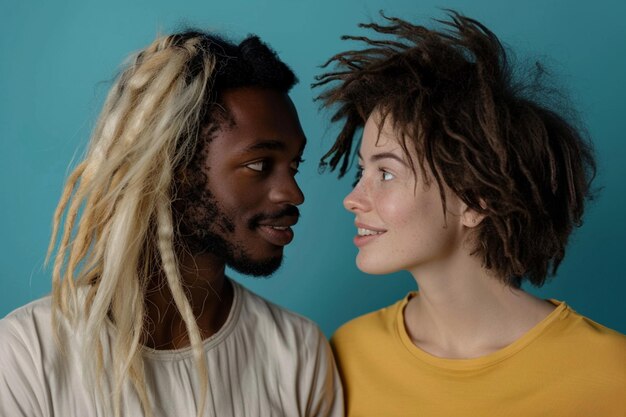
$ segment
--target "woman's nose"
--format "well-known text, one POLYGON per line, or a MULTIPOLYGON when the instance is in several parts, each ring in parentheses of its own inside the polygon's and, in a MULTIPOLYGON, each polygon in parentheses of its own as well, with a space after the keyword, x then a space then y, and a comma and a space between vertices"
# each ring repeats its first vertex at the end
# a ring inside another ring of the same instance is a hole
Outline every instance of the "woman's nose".
POLYGON ((354 189, 344 198, 343 203, 344 207, 351 212, 366 211, 369 209, 369 205, 362 181, 359 181, 356 185, 354 189))

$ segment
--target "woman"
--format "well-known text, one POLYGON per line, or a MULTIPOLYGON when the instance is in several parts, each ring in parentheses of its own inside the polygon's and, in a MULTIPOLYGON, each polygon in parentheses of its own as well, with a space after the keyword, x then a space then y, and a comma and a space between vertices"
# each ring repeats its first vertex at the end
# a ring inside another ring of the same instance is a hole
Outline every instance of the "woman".
POLYGON ((564 256, 567 242, 574 227, 580 224, 595 168, 592 151, 579 129, 544 104, 540 66, 526 79, 533 80, 528 86, 514 81, 505 51, 496 36, 480 23, 452 11, 442 30, 433 30, 391 17, 386 25, 360 25, 393 38, 385 40, 346 37, 366 42, 366 49, 341 53, 329 60, 339 68, 318 78, 317 86, 330 85, 320 96, 324 105, 339 108, 333 119, 346 121, 335 143, 324 159, 344 175, 350 163, 355 132, 363 126, 363 135, 358 153, 359 175, 354 190, 344 199, 344 206, 355 215, 357 264, 364 273, 380 274, 410 270, 420 289, 393 305, 351 321, 340 328, 332 339, 346 394, 348 416, 623 416, 626 412, 626 337, 578 314, 561 301, 540 299, 520 289, 523 281, 542 286, 548 274, 554 274, 564 256))

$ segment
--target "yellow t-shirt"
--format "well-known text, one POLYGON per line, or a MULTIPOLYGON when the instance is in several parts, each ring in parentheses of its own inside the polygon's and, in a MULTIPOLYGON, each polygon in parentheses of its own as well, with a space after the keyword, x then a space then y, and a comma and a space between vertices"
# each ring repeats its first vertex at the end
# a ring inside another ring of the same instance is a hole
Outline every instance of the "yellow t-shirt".
POLYGON ((443 359, 431 355, 412 344, 404 325, 403 312, 410 295, 391 306, 355 319, 342 326, 331 340, 343 381, 348 417, 399 417, 403 416, 434 417, 544 416, 549 417, 626 417, 626 337, 578 314, 562 302, 551 301, 557 306, 553 312, 522 337, 510 345, 494 353, 476 359, 443 359))

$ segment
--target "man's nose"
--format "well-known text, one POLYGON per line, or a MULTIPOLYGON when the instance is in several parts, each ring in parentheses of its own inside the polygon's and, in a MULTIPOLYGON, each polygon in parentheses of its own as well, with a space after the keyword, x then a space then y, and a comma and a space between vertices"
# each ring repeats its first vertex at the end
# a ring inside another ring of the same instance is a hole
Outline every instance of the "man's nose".
POLYGON ((296 180, 291 174, 280 178, 275 185, 271 188, 269 196, 270 200, 271 201, 278 204, 288 204, 296 206, 302 204, 305 198, 296 180))

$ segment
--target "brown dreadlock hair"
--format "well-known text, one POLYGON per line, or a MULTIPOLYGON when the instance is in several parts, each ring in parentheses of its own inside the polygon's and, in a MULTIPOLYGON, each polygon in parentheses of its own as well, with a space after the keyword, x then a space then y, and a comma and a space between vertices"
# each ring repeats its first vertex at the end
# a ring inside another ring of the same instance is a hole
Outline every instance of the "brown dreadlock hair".
POLYGON ((445 186, 449 187, 462 201, 486 217, 475 230, 472 253, 507 284, 519 288, 524 279, 536 286, 543 285, 548 274, 554 275, 564 256, 566 244, 574 226, 580 227, 586 199, 591 198, 590 185, 596 171, 593 149, 583 130, 540 100, 542 94, 563 99, 556 90, 542 87, 543 66, 536 64, 529 77, 516 81, 504 47, 493 32, 479 22, 448 9, 448 20, 436 20, 443 25, 443 30, 434 30, 381 14, 387 22, 381 25, 373 23, 358 25, 394 39, 374 39, 363 36, 343 36, 342 39, 365 42, 366 48, 338 53, 324 64, 323 69, 332 64, 336 68, 317 77, 313 87, 327 86, 318 97, 323 107, 336 109, 331 121, 344 123, 334 144, 321 160, 320 167, 339 168, 339 177, 346 173, 354 156, 353 147, 356 132, 362 129, 367 118, 375 109, 381 113, 380 128, 389 116, 399 142, 408 157, 409 146, 415 149, 420 172, 428 185, 433 177, 440 191, 444 215, 446 211, 445 186))

